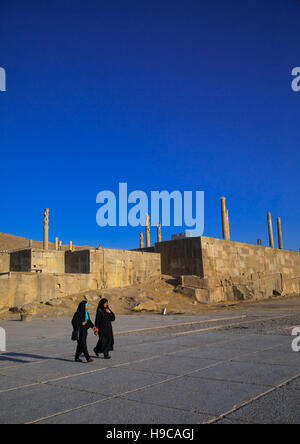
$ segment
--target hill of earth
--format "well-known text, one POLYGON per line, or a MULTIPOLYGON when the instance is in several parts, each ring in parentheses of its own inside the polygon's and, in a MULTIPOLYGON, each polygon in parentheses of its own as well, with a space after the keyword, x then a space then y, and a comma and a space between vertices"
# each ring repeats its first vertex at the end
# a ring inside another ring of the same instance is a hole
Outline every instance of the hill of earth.
MULTIPOLYGON (((30 239, 9 234, 5 233, 0 233, 0 251, 7 250, 14 250, 25 249, 29 247, 30 239)), ((32 248, 43 249, 43 241, 38 241, 32 240, 32 248)), ((73 249, 77 250, 80 249, 92 248, 94 247, 82 246, 77 246, 73 245, 73 249)), ((55 250, 55 244, 50 242, 49 243, 49 250, 55 250)), ((62 250, 68 250, 69 246, 68 244, 62 246, 62 250)))

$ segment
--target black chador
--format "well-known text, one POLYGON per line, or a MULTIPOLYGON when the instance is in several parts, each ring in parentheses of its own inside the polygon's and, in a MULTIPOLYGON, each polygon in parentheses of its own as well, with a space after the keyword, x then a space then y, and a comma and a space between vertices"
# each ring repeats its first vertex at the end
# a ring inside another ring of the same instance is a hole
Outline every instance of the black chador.
POLYGON ((74 331, 78 331, 78 343, 75 357, 75 361, 82 362, 79 356, 83 353, 88 363, 94 361, 90 357, 87 347, 87 337, 89 328, 94 328, 94 326, 90 319, 89 312, 88 314, 87 309, 88 301, 82 301, 79 305, 75 314, 72 320, 72 323, 74 331))
POLYGON ((103 353, 106 359, 110 359, 109 351, 113 351, 114 343, 114 339, 112 327, 112 322, 115 321, 115 317, 114 313, 110 310, 108 306, 108 302, 106 299, 102 299, 99 303, 96 315, 95 326, 98 330, 99 339, 97 345, 94 350, 94 351, 97 356, 101 353, 103 353))

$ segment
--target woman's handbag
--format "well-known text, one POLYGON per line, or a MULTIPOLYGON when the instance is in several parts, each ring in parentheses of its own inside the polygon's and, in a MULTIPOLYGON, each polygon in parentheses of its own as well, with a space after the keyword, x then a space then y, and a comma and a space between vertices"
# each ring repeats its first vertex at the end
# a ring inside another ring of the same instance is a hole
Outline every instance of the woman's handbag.
POLYGON ((72 341, 78 341, 79 339, 79 330, 73 330, 72 335, 71 337, 72 341))

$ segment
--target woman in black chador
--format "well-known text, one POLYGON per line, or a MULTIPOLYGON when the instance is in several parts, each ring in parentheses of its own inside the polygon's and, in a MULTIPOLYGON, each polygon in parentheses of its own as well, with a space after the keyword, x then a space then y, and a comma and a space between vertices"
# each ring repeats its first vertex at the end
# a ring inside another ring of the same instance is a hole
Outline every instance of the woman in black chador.
POLYGON ((74 331, 78 332, 78 343, 75 358, 75 362, 84 362, 80 359, 80 355, 83 353, 88 363, 93 362, 93 359, 91 359, 87 348, 87 342, 88 328, 92 328, 96 330, 92 322, 91 322, 89 314, 87 310, 88 302, 83 300, 79 305, 75 314, 73 318, 72 323, 74 331))
POLYGON ((105 359, 110 359, 109 351, 113 351, 114 341, 113 332, 111 322, 115 321, 115 316, 113 312, 109 308, 107 299, 101 299, 98 306, 95 323, 95 326, 98 330, 99 339, 97 345, 94 350, 97 357, 101 353, 103 353, 105 359))

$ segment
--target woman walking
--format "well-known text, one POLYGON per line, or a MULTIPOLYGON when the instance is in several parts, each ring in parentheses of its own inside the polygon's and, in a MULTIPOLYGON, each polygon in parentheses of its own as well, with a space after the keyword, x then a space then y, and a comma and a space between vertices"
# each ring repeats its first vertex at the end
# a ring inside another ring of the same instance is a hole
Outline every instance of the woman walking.
POLYGON ((83 353, 88 363, 94 362, 90 357, 87 346, 87 341, 88 329, 92 328, 96 330, 92 322, 91 322, 89 314, 87 310, 88 302, 83 300, 79 305, 75 314, 73 318, 72 323, 74 331, 78 332, 77 346, 75 358, 75 362, 84 362, 80 359, 80 355, 83 353))
POLYGON ((114 339, 112 327, 111 323, 115 320, 115 316, 113 312, 109 308, 107 299, 101 299, 98 306, 95 323, 95 326, 98 330, 99 339, 97 345, 94 349, 95 354, 98 357, 100 353, 103 353, 105 359, 110 359, 109 351, 113 351, 114 339))

